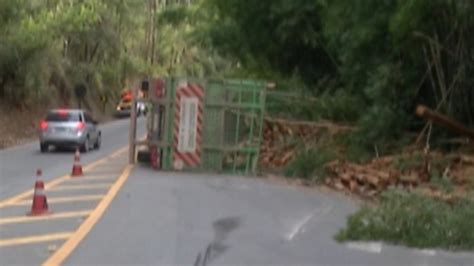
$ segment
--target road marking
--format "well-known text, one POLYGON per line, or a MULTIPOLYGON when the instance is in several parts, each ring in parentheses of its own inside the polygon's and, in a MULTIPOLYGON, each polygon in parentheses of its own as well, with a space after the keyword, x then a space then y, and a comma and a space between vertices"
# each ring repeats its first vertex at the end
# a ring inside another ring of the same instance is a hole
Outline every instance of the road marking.
POLYGON ((97 222, 101 217, 116 195, 127 179, 130 173, 133 168, 133 165, 127 165, 121 175, 118 179, 112 186, 106 195, 98 205, 97 207, 81 225, 75 233, 48 259, 42 265, 61 265, 65 260, 72 252, 90 231, 97 222))
POLYGON ((103 180, 116 179, 117 177, 116 175, 112 175, 106 174, 108 175, 102 174, 101 175, 91 176, 78 177, 69 179, 68 182, 74 182, 94 180, 103 180))
POLYGON ((69 238, 73 233, 71 232, 60 232, 62 233, 58 233, 43 235, 33 236, 17 238, 4 239, 0 239, 0 247, 13 246, 29 244, 45 242, 53 241, 57 240, 61 240, 69 238))
POLYGON ((420 253, 424 255, 431 256, 435 256, 437 254, 436 250, 430 249, 423 249, 419 250, 419 254, 420 253))
POLYGON ((31 222, 45 220, 61 219, 86 216, 91 213, 91 210, 82 210, 84 211, 67 212, 57 213, 53 213, 49 215, 35 216, 21 216, 9 217, 0 219, 0 225, 12 224, 21 223, 31 222))
POLYGON ((91 169, 102 163, 106 162, 108 160, 113 159, 119 156, 123 153, 128 150, 128 145, 124 147, 117 150, 111 154, 105 157, 100 160, 83 167, 83 171, 86 171, 91 169))
POLYGON ((345 245, 349 248, 362 251, 372 253, 381 253, 382 249, 382 243, 374 242, 350 242, 345 245))
MULTIPOLYGON (((123 153, 127 150, 128 150, 128 146, 119 149, 115 151, 111 154, 99 160, 84 167, 83 168, 84 171, 87 171, 107 161, 107 160, 115 158, 123 153)), ((0 201, 0 208, 3 208, 14 203, 32 195, 33 195, 34 191, 35 190, 31 189, 12 197, 2 201, 0 201)), ((55 179, 46 183, 45 185, 45 189, 50 189, 59 184, 70 178, 69 174, 62 176, 55 179)))
POLYGON ((291 231, 286 235, 287 240, 292 240, 301 230, 304 225, 308 223, 310 219, 314 216, 314 214, 310 214, 305 217, 300 221, 294 225, 291 231))
MULTIPOLYGON (((11 198, 8 199, 0 202, 0 208, 3 208, 14 203, 27 197, 29 197, 33 195, 34 190, 32 189, 31 189, 11 198)), ((46 189, 50 188, 49 189, 61 183, 69 178, 69 174, 58 178, 52 181, 45 184, 46 189)))
POLYGON ((325 214, 329 212, 332 208, 331 207, 327 207, 321 209, 319 208, 315 210, 311 213, 306 216, 301 220, 294 225, 290 231, 286 236, 286 239, 289 241, 293 240, 296 235, 301 232, 304 231, 304 228, 311 219, 318 214, 324 215, 325 214))
POLYGON ((65 185, 57 186, 47 190, 48 191, 55 191, 74 190, 79 190, 96 189, 107 188, 111 186, 113 184, 88 184, 84 185, 65 185))
MULTIPOLYGON (((48 203, 64 203, 75 202, 92 201, 101 199, 104 195, 85 195, 81 196, 61 197, 49 197, 48 199, 48 203)), ((18 201, 10 205, 15 206, 27 206, 32 204, 32 200, 26 200, 22 201, 18 201)))

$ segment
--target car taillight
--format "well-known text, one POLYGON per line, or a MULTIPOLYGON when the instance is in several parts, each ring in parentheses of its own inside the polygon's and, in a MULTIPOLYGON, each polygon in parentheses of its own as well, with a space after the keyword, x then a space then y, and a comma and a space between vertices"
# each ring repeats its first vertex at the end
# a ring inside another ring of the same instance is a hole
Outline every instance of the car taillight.
POLYGON ((63 109, 59 109, 58 112, 60 116, 64 116, 68 115, 68 114, 67 110, 63 109))
POLYGON ((40 129, 44 131, 47 130, 48 126, 48 124, 45 120, 41 120, 43 121, 40 121, 40 129))
POLYGON ((83 122, 79 122, 76 127, 78 130, 83 130, 85 127, 85 123, 83 122))

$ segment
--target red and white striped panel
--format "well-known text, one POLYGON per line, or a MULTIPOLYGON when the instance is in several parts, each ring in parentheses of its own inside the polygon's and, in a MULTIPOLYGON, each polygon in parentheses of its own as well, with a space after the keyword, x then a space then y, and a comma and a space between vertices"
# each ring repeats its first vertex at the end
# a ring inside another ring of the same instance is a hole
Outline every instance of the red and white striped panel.
POLYGON ((204 89, 200 86, 201 85, 185 83, 186 84, 179 85, 176 91, 176 96, 175 113, 173 129, 173 163, 175 169, 180 170, 186 167, 190 168, 199 166, 201 162, 201 148, 202 132, 204 89))

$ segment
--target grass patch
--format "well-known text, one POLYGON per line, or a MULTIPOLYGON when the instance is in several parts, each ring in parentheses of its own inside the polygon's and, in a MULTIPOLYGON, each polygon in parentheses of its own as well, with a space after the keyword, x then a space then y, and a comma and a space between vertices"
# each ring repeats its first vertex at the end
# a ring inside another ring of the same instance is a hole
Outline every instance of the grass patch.
POLYGON ((390 191, 382 195, 380 204, 375 207, 366 206, 348 218, 346 229, 342 229, 336 236, 338 241, 357 240, 374 240, 420 248, 442 248, 452 250, 474 250, 474 227, 472 223, 474 219, 474 202, 470 200, 460 201, 452 205, 442 201, 434 199, 418 194, 399 191, 390 191))
POLYGON ((321 182, 325 176, 324 165, 335 158, 334 154, 326 149, 322 148, 304 148, 297 156, 297 157, 288 164, 285 169, 284 173, 286 177, 297 177, 306 179, 310 179, 312 181, 321 182))
POLYGON ((444 177, 440 171, 438 170, 433 170, 433 173, 431 174, 430 183, 442 191, 446 193, 449 193, 453 191, 455 186, 452 181, 448 177, 444 177))
POLYGON ((405 171, 418 168, 423 165, 424 159, 424 155, 420 152, 421 153, 416 153, 412 155, 408 156, 401 156, 397 158, 393 161, 393 167, 401 172, 405 172, 405 171))
POLYGON ((340 155, 341 158, 355 163, 365 163, 371 160, 375 155, 374 149, 369 149, 355 140, 354 139, 354 132, 345 132, 345 133, 339 134, 335 136, 333 145, 335 145, 339 147, 343 147, 343 151, 340 155))
POLYGON ((346 156, 345 154, 345 159, 351 162, 361 164, 366 163, 373 159, 375 157, 375 153, 374 151, 360 145, 353 143, 351 143, 347 145, 346 156))

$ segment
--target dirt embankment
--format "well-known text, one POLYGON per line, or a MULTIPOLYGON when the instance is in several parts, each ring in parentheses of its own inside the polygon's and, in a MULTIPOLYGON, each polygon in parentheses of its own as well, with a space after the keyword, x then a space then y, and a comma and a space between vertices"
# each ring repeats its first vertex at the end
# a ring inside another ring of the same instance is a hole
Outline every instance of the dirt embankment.
POLYGON ((19 144, 24 143, 35 138, 37 133, 38 123, 48 108, 42 107, 33 107, 21 110, 10 106, 7 104, 2 103, 0 106, 0 149, 2 149, 19 144))

